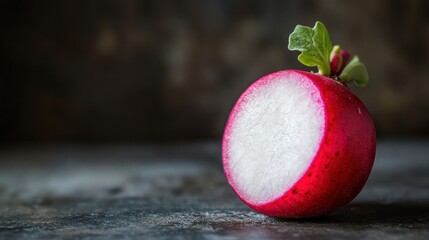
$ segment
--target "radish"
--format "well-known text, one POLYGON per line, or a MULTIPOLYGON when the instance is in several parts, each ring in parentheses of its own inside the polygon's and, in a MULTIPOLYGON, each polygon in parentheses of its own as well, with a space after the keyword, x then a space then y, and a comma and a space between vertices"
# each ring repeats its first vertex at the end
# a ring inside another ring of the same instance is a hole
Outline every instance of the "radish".
POLYGON ((301 50, 298 60, 307 66, 316 66, 320 72, 314 73, 295 70, 285 70, 269 74, 254 82, 240 97, 230 113, 223 136, 222 147, 223 168, 228 182, 234 191, 243 202, 256 211, 272 217, 299 218, 318 216, 327 214, 348 203, 360 192, 366 182, 374 162, 376 143, 375 129, 371 117, 363 103, 345 85, 351 81, 362 87, 368 82, 368 75, 365 67, 356 55, 349 61, 349 54, 338 46, 332 47, 327 30, 321 22, 317 22, 313 28, 298 25, 289 38, 289 50, 301 50))

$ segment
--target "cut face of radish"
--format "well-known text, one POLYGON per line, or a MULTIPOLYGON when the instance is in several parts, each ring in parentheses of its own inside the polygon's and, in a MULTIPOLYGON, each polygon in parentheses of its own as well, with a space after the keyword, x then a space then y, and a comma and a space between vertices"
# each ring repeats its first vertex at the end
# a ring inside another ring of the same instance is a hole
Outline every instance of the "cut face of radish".
POLYGON ((230 176, 230 183, 238 194, 246 201, 253 204, 263 204, 282 196, 304 173, 311 163, 317 151, 323 135, 324 127, 324 118, 323 105, 318 88, 307 78, 296 73, 292 72, 288 74, 271 74, 258 81, 245 91, 234 108, 229 120, 225 143, 227 147, 225 153, 228 157, 226 169, 230 176))
POLYGON ((222 145, 222 155, 224 172, 229 183, 240 199, 254 210, 269 216, 295 218, 317 216, 329 213, 351 201, 362 189, 369 175, 374 161, 376 142, 374 124, 365 106, 347 87, 321 75, 294 70, 286 70, 267 75, 253 83, 240 97, 232 110, 225 128, 222 145))

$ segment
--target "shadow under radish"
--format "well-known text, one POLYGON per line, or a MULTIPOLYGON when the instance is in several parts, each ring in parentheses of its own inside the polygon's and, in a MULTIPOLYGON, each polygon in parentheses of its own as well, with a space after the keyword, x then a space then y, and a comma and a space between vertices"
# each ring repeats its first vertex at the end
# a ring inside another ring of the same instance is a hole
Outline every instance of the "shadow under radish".
POLYGON ((352 203, 341 208, 329 215, 325 216, 302 219, 284 219, 276 218, 277 221, 282 222, 316 223, 333 225, 337 224, 343 226, 358 226, 362 227, 366 225, 374 226, 375 225, 397 225, 404 226, 408 228, 429 228, 429 203, 397 203, 387 204, 371 202, 369 203, 352 203))

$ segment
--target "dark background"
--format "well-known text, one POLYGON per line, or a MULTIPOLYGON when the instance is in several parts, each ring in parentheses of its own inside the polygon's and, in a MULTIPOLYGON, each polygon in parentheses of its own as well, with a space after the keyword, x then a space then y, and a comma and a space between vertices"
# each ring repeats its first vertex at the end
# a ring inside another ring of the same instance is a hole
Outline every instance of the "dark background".
POLYGON ((228 113, 241 92, 252 82, 261 76, 274 71, 292 68, 305 69, 296 60, 297 52, 287 51, 287 38, 296 24, 313 25, 316 20, 322 20, 330 32, 331 40, 353 54, 358 53, 370 72, 371 82, 366 89, 352 88, 367 106, 375 121, 379 138, 420 138, 429 136, 429 1, 368 0, 358 1, 329 0, 325 1, 231 1, 227 0, 151 1, 0 1, 1 30, 0 47, 0 136, 1 144, 27 142, 163 142, 220 139, 228 113))

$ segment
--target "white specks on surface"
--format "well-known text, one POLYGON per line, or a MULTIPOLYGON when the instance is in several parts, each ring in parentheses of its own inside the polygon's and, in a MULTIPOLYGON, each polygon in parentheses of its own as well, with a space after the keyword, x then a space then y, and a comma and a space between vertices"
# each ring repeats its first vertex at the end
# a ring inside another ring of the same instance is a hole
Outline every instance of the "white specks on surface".
POLYGON ((230 134, 227 140, 229 158, 227 161, 233 187, 246 201, 256 204, 267 202, 280 196, 298 180, 309 166, 317 150, 323 135, 324 123, 323 103, 321 99, 319 91, 310 80, 298 74, 290 73, 282 75, 271 75, 263 84, 256 84, 243 95, 240 104, 236 109, 235 117, 230 120, 230 134))

